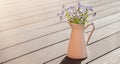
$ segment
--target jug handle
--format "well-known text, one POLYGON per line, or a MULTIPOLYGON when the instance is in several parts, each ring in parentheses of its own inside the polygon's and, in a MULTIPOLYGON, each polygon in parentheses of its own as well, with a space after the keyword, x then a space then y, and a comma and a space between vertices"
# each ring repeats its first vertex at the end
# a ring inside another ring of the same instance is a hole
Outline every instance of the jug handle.
POLYGON ((89 35, 87 42, 87 45, 95 29, 95 27, 94 23, 90 23, 92 24, 88 24, 84 29, 89 28, 87 27, 92 26, 92 30, 90 34, 89 35))

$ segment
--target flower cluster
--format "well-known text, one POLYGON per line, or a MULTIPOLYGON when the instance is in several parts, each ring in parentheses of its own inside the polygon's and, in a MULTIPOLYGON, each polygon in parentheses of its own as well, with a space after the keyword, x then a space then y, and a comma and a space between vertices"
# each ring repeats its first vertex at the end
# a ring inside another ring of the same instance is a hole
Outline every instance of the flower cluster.
POLYGON ((64 18, 68 19, 66 20, 72 23, 81 24, 86 24, 88 22, 87 19, 89 15, 88 13, 89 11, 93 12, 93 14, 94 17, 96 14, 96 12, 94 12, 93 11, 93 7, 91 6, 86 5, 82 5, 82 4, 78 2, 78 7, 76 8, 75 6, 71 6, 67 8, 66 9, 64 5, 63 4, 63 9, 60 13, 56 13, 58 14, 56 15, 60 17, 60 20, 64 20, 62 19, 64 18))

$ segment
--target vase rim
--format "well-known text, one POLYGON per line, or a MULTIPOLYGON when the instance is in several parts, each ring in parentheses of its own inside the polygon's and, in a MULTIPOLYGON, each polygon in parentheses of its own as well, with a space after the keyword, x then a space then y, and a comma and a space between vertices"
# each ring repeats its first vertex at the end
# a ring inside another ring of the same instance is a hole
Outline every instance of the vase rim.
POLYGON ((77 25, 81 25, 86 26, 82 24, 70 23, 72 22, 66 22, 68 23, 74 25, 72 24, 77 25))

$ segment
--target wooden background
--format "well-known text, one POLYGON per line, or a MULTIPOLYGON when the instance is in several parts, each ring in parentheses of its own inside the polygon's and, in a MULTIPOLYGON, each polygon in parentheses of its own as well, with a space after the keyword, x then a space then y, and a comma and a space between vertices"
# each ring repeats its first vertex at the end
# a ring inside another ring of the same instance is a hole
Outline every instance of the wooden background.
MULTIPOLYGON (((61 9, 62 4, 69 5, 73 5, 77 3, 78 1, 84 3, 93 5, 96 12, 97 12, 97 16, 95 17, 89 17, 89 21, 94 23, 96 27, 96 29, 87 47, 88 49, 88 59, 81 63, 84 64, 120 64, 120 15, 120 0, 0 0, 0 63, 3 64, 44 64, 42 63, 49 64, 59 64, 60 62, 66 55, 67 46, 69 41, 70 33, 71 30, 69 26, 66 22, 60 21, 58 17, 56 15, 61 9)), ((89 33, 89 29, 85 31, 88 36, 89 33)))

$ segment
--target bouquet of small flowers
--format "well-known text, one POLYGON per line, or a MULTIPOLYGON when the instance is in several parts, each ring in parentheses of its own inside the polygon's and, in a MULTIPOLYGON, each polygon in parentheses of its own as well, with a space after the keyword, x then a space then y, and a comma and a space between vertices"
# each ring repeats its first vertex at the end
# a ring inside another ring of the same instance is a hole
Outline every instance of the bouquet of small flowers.
POLYGON ((58 14, 56 15, 60 17, 60 20, 63 20, 63 18, 66 18, 68 22, 72 23, 81 24, 85 25, 88 21, 87 22, 87 17, 88 19, 89 15, 92 15, 87 13, 90 11, 91 11, 93 16, 97 15, 96 14, 96 12, 93 12, 93 7, 92 6, 84 5, 78 2, 78 7, 72 6, 71 6, 67 8, 66 9, 65 5, 63 5, 63 9, 60 13, 56 13, 58 14))

